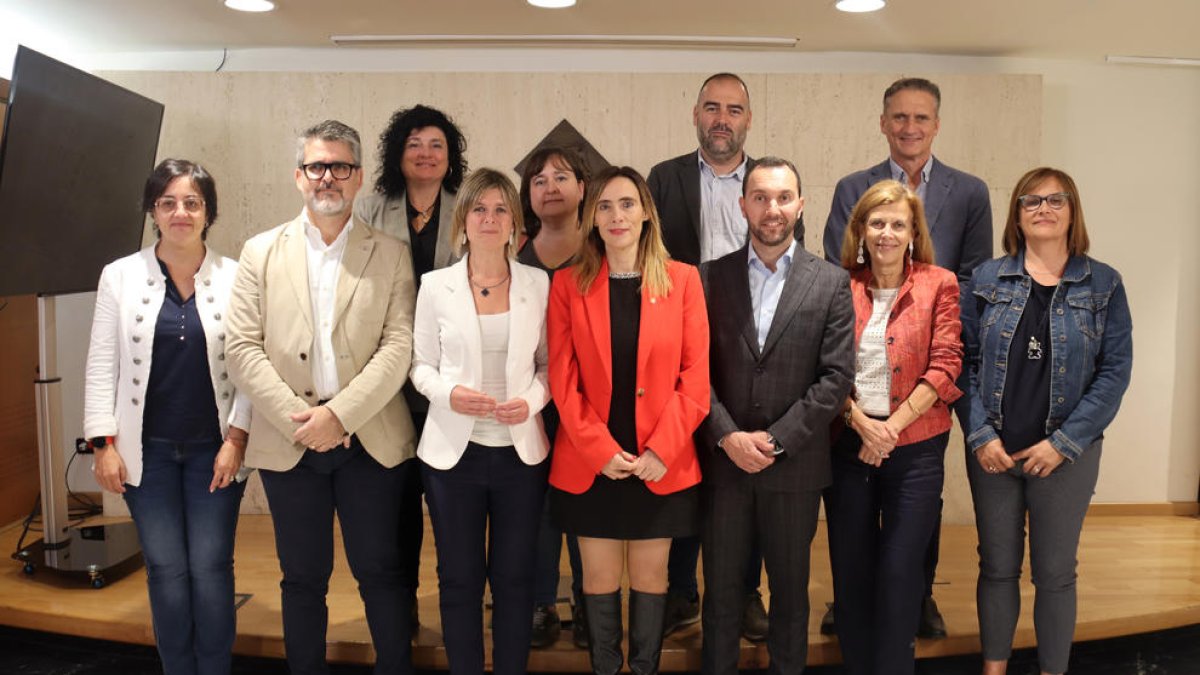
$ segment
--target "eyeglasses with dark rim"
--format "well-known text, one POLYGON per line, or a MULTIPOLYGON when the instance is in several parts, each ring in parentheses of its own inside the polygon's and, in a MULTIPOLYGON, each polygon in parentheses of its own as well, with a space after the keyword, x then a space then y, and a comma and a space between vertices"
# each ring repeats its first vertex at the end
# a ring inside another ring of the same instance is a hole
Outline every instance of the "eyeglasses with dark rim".
POLYGON ((360 165, 341 162, 311 162, 313 163, 302 164, 300 168, 302 168, 307 178, 314 181, 323 179, 328 171, 335 180, 345 180, 349 178, 355 169, 360 168, 360 165))
POLYGON ((194 214, 199 212, 205 207, 205 201, 198 197, 187 197, 181 200, 171 197, 163 197, 158 199, 153 203, 156 210, 162 213, 174 213, 181 203, 184 209, 187 213, 194 214))
POLYGON ((1069 204, 1070 193, 1063 192, 1043 196, 1037 195, 1022 195, 1016 199, 1021 208, 1026 211, 1035 211, 1040 208, 1041 204, 1045 201, 1053 210, 1060 210, 1069 204))

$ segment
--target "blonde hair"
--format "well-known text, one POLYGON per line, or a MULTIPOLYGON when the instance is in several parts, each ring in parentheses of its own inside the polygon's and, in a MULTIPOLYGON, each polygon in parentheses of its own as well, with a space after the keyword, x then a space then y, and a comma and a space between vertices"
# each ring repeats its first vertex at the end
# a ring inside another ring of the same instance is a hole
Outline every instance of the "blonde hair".
POLYGON ((505 245, 505 253, 507 258, 515 258, 519 234, 523 231, 523 221, 519 197, 511 180, 501 172, 490 168, 480 168, 469 175, 456 195, 456 201, 452 220, 450 236, 453 252, 460 256, 469 249, 469 243, 466 239, 466 219, 471 209, 484 193, 492 189, 498 190, 506 207, 511 215, 513 225, 509 240, 505 245))
POLYGON ((600 195, 609 183, 618 178, 628 179, 636 186, 646 219, 643 223, 638 246, 637 265, 642 276, 642 285, 652 296, 663 297, 668 295, 672 287, 667 265, 670 258, 662 239, 660 220, 646 181, 635 169, 627 166, 605 168, 588 183, 583 213, 583 223, 584 239, 576 258, 575 275, 580 293, 585 295, 598 274, 605 256, 605 245, 595 226, 595 215, 600 195))
POLYGON ((911 256, 911 261, 934 264, 934 251, 921 201, 914 191, 896 180, 885 180, 872 185, 861 197, 851 213, 844 237, 841 254, 841 264, 845 269, 853 271, 870 267, 870 256, 864 256, 864 262, 860 263, 857 259, 865 237, 865 229, 869 214, 878 207, 890 204, 904 202, 908 205, 913 215, 913 250, 911 256))

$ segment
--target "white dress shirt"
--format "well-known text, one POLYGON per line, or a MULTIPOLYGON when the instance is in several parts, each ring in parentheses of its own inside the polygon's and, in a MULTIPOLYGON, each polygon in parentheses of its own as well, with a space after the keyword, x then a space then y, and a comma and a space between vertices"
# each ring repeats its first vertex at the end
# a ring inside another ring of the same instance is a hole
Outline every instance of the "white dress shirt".
POLYGON ((700 216, 701 220, 700 253, 701 263, 716 259, 743 247, 747 242, 748 226, 739 204, 748 161, 744 155, 741 163, 728 174, 718 175, 697 151, 700 173, 701 199, 700 216))
POLYGON ((348 236, 354 225, 352 218, 348 218, 346 224, 332 243, 325 245, 319 229, 310 222, 305 211, 304 216, 307 251, 308 278, 314 328, 312 351, 313 380, 318 399, 325 400, 333 398, 341 389, 336 366, 336 354, 332 344, 332 327, 338 278, 348 236))
POLYGON ((748 247, 748 266, 749 282, 752 305, 752 315, 755 325, 758 345, 760 350, 764 347, 793 259, 796 243, 794 238, 787 250, 776 262, 774 272, 767 268, 755 251, 753 244, 748 247))

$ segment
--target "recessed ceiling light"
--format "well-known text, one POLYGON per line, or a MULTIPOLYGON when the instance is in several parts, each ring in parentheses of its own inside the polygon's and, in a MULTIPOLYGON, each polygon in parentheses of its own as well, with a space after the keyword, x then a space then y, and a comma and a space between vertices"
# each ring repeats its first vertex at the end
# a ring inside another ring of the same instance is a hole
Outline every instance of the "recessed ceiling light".
POLYGON ((530 5, 541 8, 565 8, 574 6, 576 4, 576 0, 526 0, 530 5))
POLYGON ((838 0, 835 4, 836 9, 846 12, 857 13, 871 12, 881 9, 885 6, 885 0, 838 0))
POLYGON ((267 12, 275 9, 275 3, 270 0, 224 0, 224 5, 231 9, 247 12, 267 12))

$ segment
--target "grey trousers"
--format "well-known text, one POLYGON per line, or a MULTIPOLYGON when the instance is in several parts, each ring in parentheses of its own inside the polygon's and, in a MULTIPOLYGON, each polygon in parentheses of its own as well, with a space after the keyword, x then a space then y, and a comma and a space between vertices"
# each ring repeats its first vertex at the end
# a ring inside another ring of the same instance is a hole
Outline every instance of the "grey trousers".
POLYGON ((1019 583, 1024 554, 1026 515, 1028 519, 1031 572, 1035 591, 1034 620, 1040 670, 1049 673, 1063 673, 1067 671, 1076 618, 1076 558, 1083 521, 1098 478, 1102 439, 1098 439, 1073 463, 1065 461, 1048 477, 1040 478, 1023 473, 1023 461, 1005 473, 989 474, 982 468, 972 452, 967 451, 967 471, 974 502, 979 541, 980 571, 976 590, 983 659, 1008 661, 1020 609, 1019 583))

